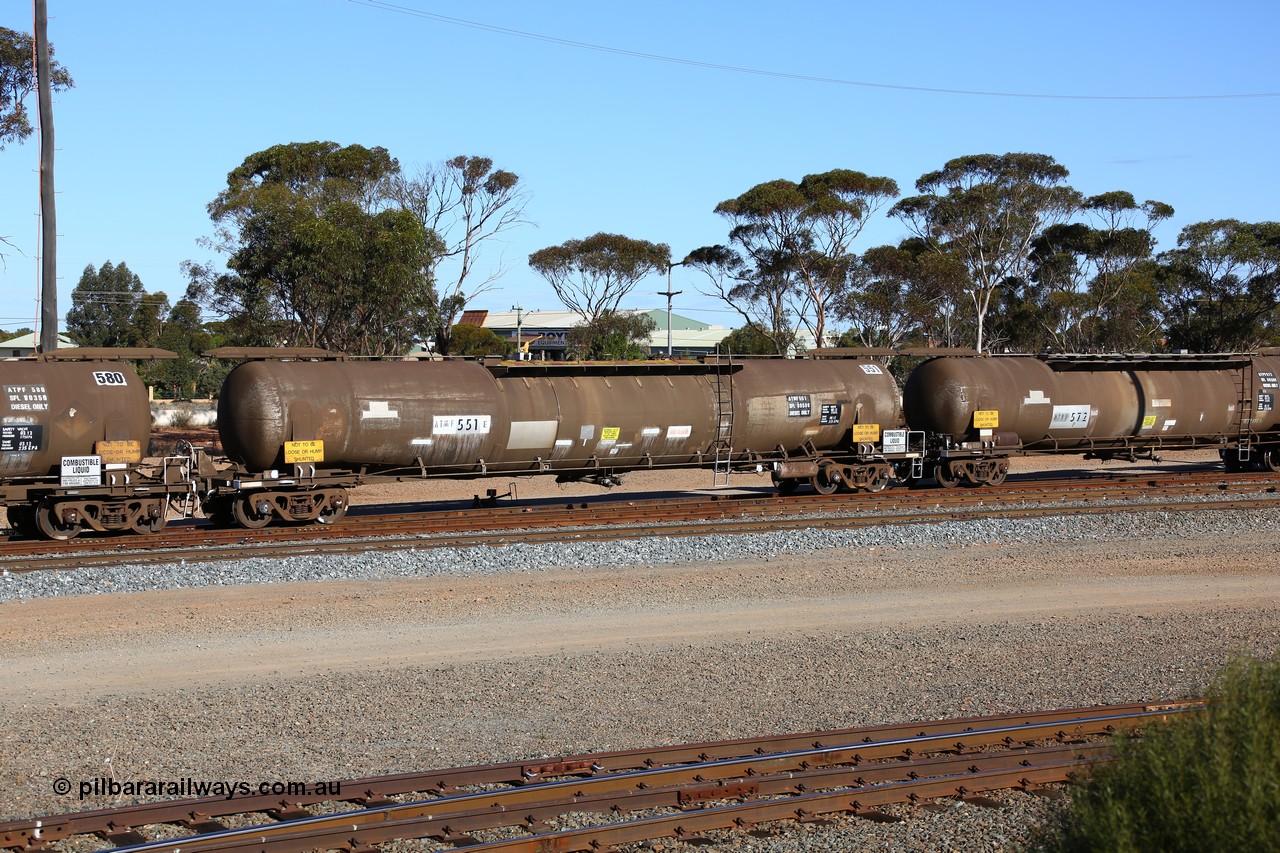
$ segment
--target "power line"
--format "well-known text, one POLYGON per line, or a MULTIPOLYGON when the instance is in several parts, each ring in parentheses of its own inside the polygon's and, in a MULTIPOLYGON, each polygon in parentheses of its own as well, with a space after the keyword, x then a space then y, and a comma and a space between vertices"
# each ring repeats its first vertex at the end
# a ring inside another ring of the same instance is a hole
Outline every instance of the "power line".
POLYGON ((654 61, 700 68, 815 83, 933 94, 1048 100, 1109 101, 1178 101, 1280 98, 1280 92, 1270 92, 1188 95, 1090 95, 1033 93, 956 89, 863 81, 809 75, 714 63, 631 50, 572 40, 441 15, 378 0, 347 0, 352 3, 383 11, 417 17, 443 23, 558 45, 654 61))

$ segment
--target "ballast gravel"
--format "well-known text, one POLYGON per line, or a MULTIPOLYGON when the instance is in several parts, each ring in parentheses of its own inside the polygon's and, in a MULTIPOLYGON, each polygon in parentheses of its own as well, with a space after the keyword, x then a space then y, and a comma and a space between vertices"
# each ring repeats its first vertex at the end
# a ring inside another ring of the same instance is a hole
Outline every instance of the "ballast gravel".
MULTIPOLYGON (((1209 534, 1230 536, 1244 517, 1238 512, 1126 512, 1119 508, 1113 514, 1074 516, 1048 516, 1031 519, 992 519, 897 525, 849 530, 795 529, 766 534, 625 539, 607 544, 576 542, 389 551, 337 556, 254 559, 205 563, 189 562, 88 568, 62 572, 8 573, 0 569, 0 602, 65 595, 115 594, 231 585, 477 575, 536 571, 542 568, 590 568, 771 559, 830 551, 914 548, 951 548, 1019 544, 1068 546, 1075 542, 1122 541, 1135 537, 1178 539, 1209 534)), ((1249 525, 1278 529, 1280 508, 1249 513, 1249 525)), ((1268 551, 1280 552, 1280 538, 1268 551)))
MULTIPOLYGON (((996 612, 928 622, 819 632, 776 632, 763 612, 759 624, 733 638, 630 647, 614 642, 600 649, 432 666, 251 675, 216 683, 24 698, 16 691, 0 702, 0 819, 120 804, 118 799, 54 795, 55 778, 327 780, 465 764, 751 735, 1195 695, 1230 656, 1280 651, 1280 608, 1274 595, 1219 605, 1210 591, 1198 605, 1163 608, 1116 600, 1112 606, 1031 618, 996 612)), ((1280 568, 1279 510, 1186 513, 1160 512, 948 522, 847 531, 795 530, 763 535, 636 539, 608 546, 580 543, 405 551, 359 555, 104 568, 0 577, 0 616, 73 596, 99 596, 104 610, 137 608, 140 633, 157 598, 132 594, 202 588, 215 603, 223 588, 299 582, 313 589, 359 581, 485 577, 518 587, 540 573, 569 569, 598 592, 603 578, 636 599, 650 594, 677 608, 698 599, 711 609, 739 570, 764 564, 781 579, 840 569, 860 585, 941 589, 988 573, 994 583, 1046 577, 1087 586, 1090 568, 1072 561, 1076 551, 1107 556, 1102 572, 1126 570, 1125 554, 1141 550, 1132 567, 1154 581, 1180 574, 1258 577, 1280 568), (689 567, 689 591, 630 590, 629 569, 666 564, 689 567)), ((1005 851, 1022 849, 1036 824, 1066 801, 1011 792, 991 794, 982 805, 953 801, 885 810, 908 819, 894 824, 850 819, 770 826, 757 835, 712 833, 704 847, 662 840, 626 848, 650 851, 1005 851)), ((275 642, 286 648, 295 624, 265 608, 253 626, 227 620, 226 632, 277 629, 275 642)), ((390 846, 390 853, 442 849, 428 842, 390 846)), ((103 647, 103 666, 129 666, 103 647)), ((604 604, 585 596, 579 603, 584 613, 604 604)), ((354 618, 334 604, 333 624, 354 618)), ((511 612, 510 631, 522 631, 521 613, 511 612)))

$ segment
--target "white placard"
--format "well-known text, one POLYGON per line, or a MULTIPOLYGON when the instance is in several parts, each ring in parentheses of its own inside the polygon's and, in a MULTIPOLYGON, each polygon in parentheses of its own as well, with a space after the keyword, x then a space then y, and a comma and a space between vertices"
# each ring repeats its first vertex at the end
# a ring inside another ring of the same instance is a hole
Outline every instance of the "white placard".
POLYGON ((488 434, 491 429, 492 416, 488 415, 445 415, 447 416, 433 416, 433 434, 438 436, 449 434, 488 434))
POLYGON ((111 387, 125 387, 127 384, 127 380, 124 374, 119 371, 94 371, 92 375, 97 385, 111 387))
POLYGON ((907 450, 907 442, 908 430, 884 430, 882 433, 882 442, 883 452, 887 454, 892 453, 905 453, 907 450))
POLYGON ((66 487, 97 486, 102 484, 102 477, 101 456, 94 455, 73 457, 65 456, 61 458, 61 486, 66 487))
POLYGON ((1091 416, 1091 405, 1072 405, 1064 406, 1054 405, 1049 429, 1082 429, 1088 427, 1091 416))

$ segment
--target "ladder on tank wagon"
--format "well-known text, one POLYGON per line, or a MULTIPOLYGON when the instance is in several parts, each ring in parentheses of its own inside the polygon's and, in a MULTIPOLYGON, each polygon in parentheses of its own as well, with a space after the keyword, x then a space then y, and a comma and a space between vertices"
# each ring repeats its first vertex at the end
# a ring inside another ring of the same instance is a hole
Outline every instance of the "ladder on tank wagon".
POLYGON ((1249 358, 1241 367, 1237 382, 1239 404, 1237 446, 1237 460, 1241 463, 1248 463, 1251 458, 1251 439, 1253 428, 1255 397, 1253 359, 1249 358))
POLYGON ((716 395, 717 431, 714 443, 713 488, 728 486, 732 465, 732 448, 731 443, 733 427, 732 370, 731 355, 726 351, 723 355, 717 354, 714 381, 716 395))

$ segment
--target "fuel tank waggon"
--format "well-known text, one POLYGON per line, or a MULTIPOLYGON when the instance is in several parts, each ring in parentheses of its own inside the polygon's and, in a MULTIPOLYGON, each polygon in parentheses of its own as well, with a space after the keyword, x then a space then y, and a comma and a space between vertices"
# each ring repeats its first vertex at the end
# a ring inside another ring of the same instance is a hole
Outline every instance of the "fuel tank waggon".
POLYGON ((147 389, 132 368, 121 362, 48 360, 44 361, 0 361, 0 481, 58 476, 64 457, 86 457, 101 454, 107 441, 116 455, 123 450, 128 462, 138 462, 147 449, 151 420, 147 389))
POLYGON ((1102 455, 1140 450, 1274 441, 1280 414, 1274 404, 1280 358, 1245 354, 1201 355, 1102 355, 941 357, 924 362, 912 372, 904 388, 904 411, 913 428, 926 430, 951 453, 982 452, 1000 448, 1034 451, 1092 452, 1102 455))
POLYGON ((219 399, 218 428, 230 459, 255 472, 289 465, 290 448, 321 441, 320 461, 324 466, 381 471, 403 469, 427 475, 472 476, 506 472, 562 472, 700 465, 718 445, 743 458, 836 446, 849 440, 854 424, 896 426, 900 418, 897 384, 880 365, 869 361, 754 360, 716 363, 656 362, 560 364, 506 363, 486 366, 474 361, 373 362, 296 360, 247 362, 228 375, 219 399))

